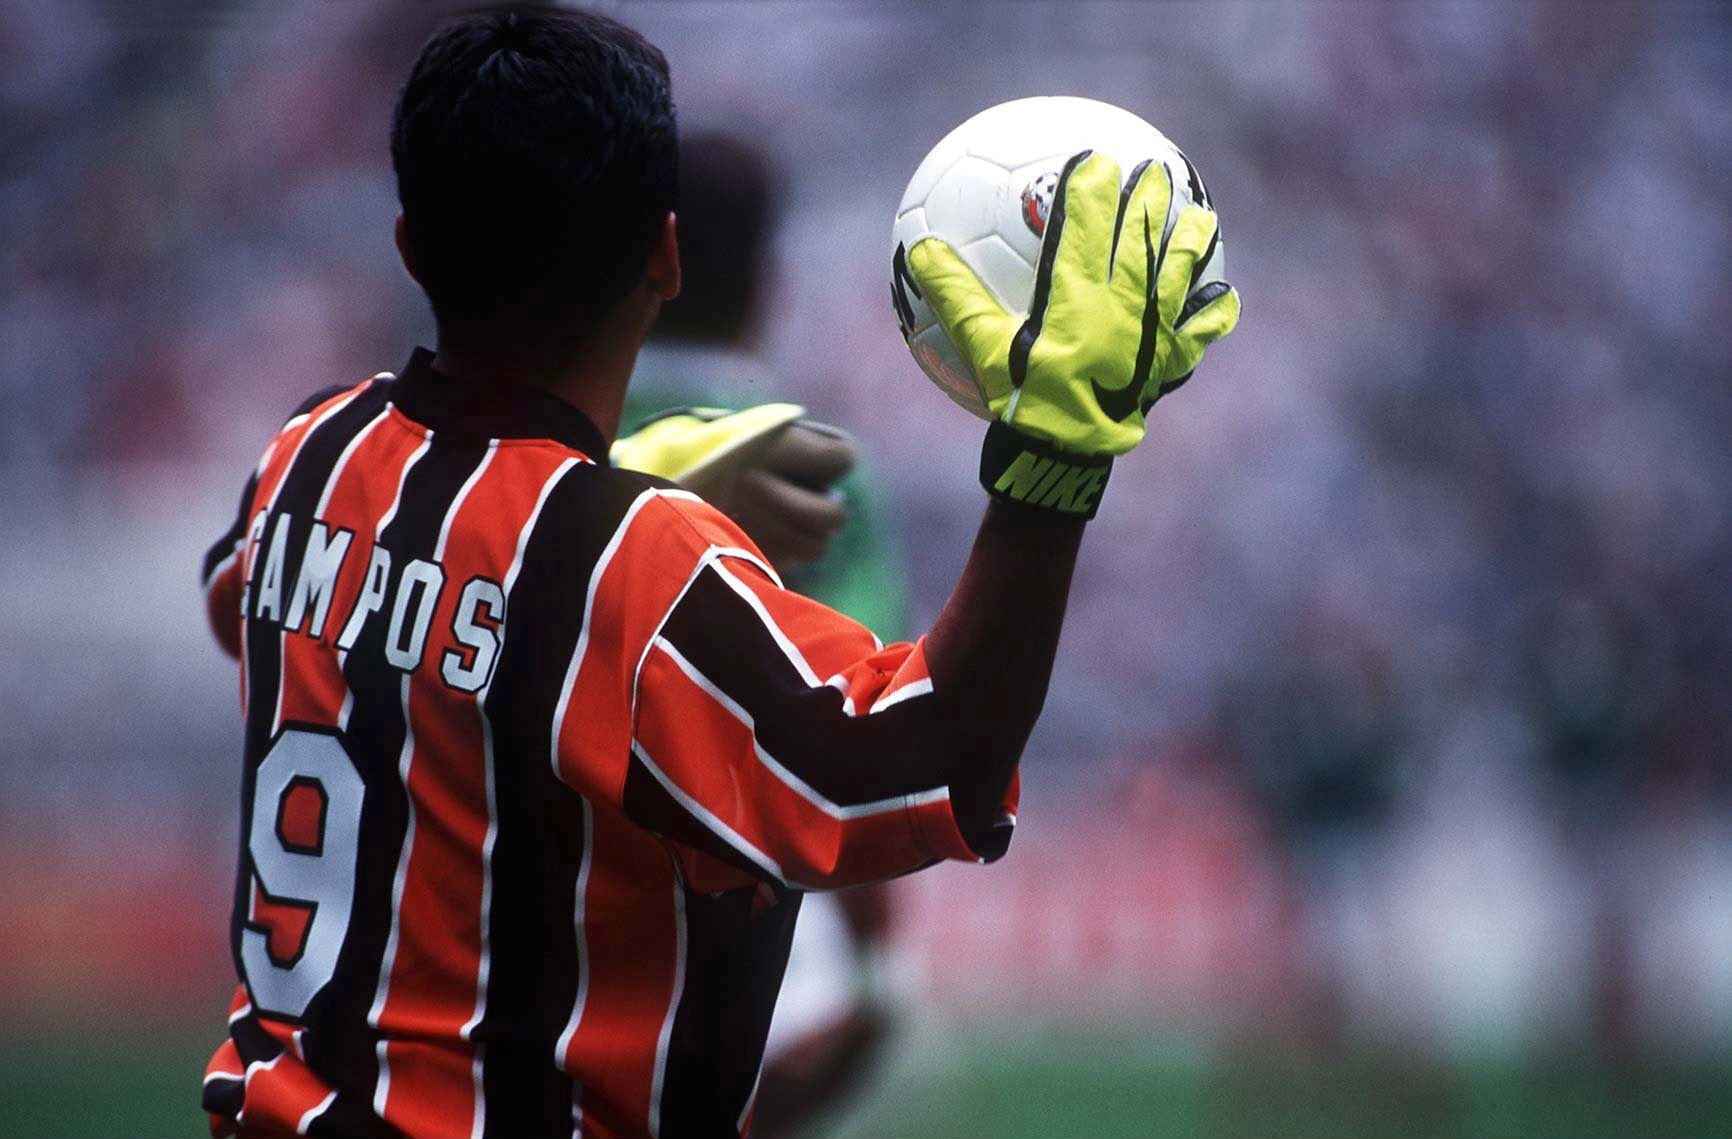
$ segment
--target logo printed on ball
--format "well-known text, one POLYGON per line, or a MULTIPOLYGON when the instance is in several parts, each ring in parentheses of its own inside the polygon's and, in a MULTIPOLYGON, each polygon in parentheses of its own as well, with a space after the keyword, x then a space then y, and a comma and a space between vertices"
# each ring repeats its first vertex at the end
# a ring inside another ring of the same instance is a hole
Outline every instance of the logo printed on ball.
POLYGON ((1029 230, 1037 237, 1043 237, 1058 183, 1058 173, 1054 171, 1041 174, 1029 183, 1022 192, 1022 217, 1029 230))

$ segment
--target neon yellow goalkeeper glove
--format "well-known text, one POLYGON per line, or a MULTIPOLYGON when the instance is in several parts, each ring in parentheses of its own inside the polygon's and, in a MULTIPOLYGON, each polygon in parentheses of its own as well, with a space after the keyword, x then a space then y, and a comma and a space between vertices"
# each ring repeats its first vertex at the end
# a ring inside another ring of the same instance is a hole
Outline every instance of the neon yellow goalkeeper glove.
POLYGON ((1160 161, 1138 166, 1121 192, 1119 166, 1105 154, 1084 151, 1070 159, 1060 176, 1043 241, 1029 315, 1023 320, 1008 312, 954 250, 937 237, 922 238, 908 253, 909 271, 951 340, 970 363, 995 418, 982 453, 981 482, 996 497, 1077 517, 1093 517, 1113 458, 1132 449, 1145 435, 1145 416, 1156 400, 1188 380, 1208 345, 1232 332, 1241 311, 1238 293, 1223 281, 1195 287, 1219 237, 1214 212, 1194 205, 1183 208, 1165 241, 1161 234, 1172 197, 1171 175, 1160 161))
POLYGON ((618 439, 609 452, 614 466, 667 478, 700 495, 739 523, 775 566, 818 560, 847 519, 843 501, 830 488, 853 468, 856 458, 855 442, 844 431, 804 418, 805 408, 795 404, 771 403, 734 412, 712 408, 678 408, 650 418, 634 434, 618 439))

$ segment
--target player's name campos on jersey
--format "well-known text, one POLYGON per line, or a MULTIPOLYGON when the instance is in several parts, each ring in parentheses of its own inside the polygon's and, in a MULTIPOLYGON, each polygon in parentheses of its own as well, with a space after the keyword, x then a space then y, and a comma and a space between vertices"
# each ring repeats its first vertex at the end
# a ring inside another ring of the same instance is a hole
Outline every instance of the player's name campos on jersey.
MULTIPOLYGON (((327 625, 335 584, 350 553, 354 531, 313 520, 298 575, 285 594, 283 575, 293 517, 287 511, 277 514, 254 593, 243 596, 242 610, 254 619, 278 624, 285 632, 321 638, 327 625)), ((392 553, 377 543, 372 548, 360 592, 342 624, 335 645, 342 653, 353 649, 369 621, 377 617, 389 620, 383 654, 391 666, 409 673, 421 664, 431 623, 446 584, 443 566, 435 561, 413 558, 394 576, 392 553)), ((479 574, 463 584, 452 618, 452 637, 464 650, 447 649, 440 661, 440 675, 450 687, 466 692, 478 691, 487 682, 499 651, 506 596, 500 583, 479 574)), ((261 514, 254 519, 248 541, 260 539, 268 516, 261 514)))

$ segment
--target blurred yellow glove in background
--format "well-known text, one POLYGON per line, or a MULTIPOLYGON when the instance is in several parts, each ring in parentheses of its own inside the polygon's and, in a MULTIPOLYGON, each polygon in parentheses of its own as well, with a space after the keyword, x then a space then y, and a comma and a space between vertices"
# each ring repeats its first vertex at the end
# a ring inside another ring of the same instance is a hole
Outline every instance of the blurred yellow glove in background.
POLYGON ((632 434, 617 440, 609 452, 612 465, 676 481, 734 518, 778 568, 819 559, 846 520, 844 503, 830 488, 856 465, 856 450, 852 438, 837 428, 803 418, 806 409, 793 403, 769 403, 734 412, 715 408, 678 408, 653 417, 632 434))
POLYGON ((640 425, 632 434, 617 439, 610 450, 610 460, 614 466, 670 479, 703 496, 732 467, 749 462, 754 452, 771 443, 776 433, 805 414, 805 407, 790 403, 768 403, 736 412, 718 408, 680 407, 657 414, 640 425))

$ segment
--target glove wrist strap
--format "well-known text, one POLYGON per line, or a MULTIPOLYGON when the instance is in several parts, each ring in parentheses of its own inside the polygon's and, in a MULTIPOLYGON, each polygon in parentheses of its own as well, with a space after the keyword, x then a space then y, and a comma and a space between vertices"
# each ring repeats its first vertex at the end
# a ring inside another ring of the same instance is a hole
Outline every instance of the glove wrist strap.
POLYGON ((1110 455, 1083 455, 1063 450, 1047 442, 1021 433, 995 420, 989 427, 981 453, 979 473, 982 485, 992 497, 1041 515, 1056 519, 1085 520, 1094 518, 1113 462, 1110 455))

